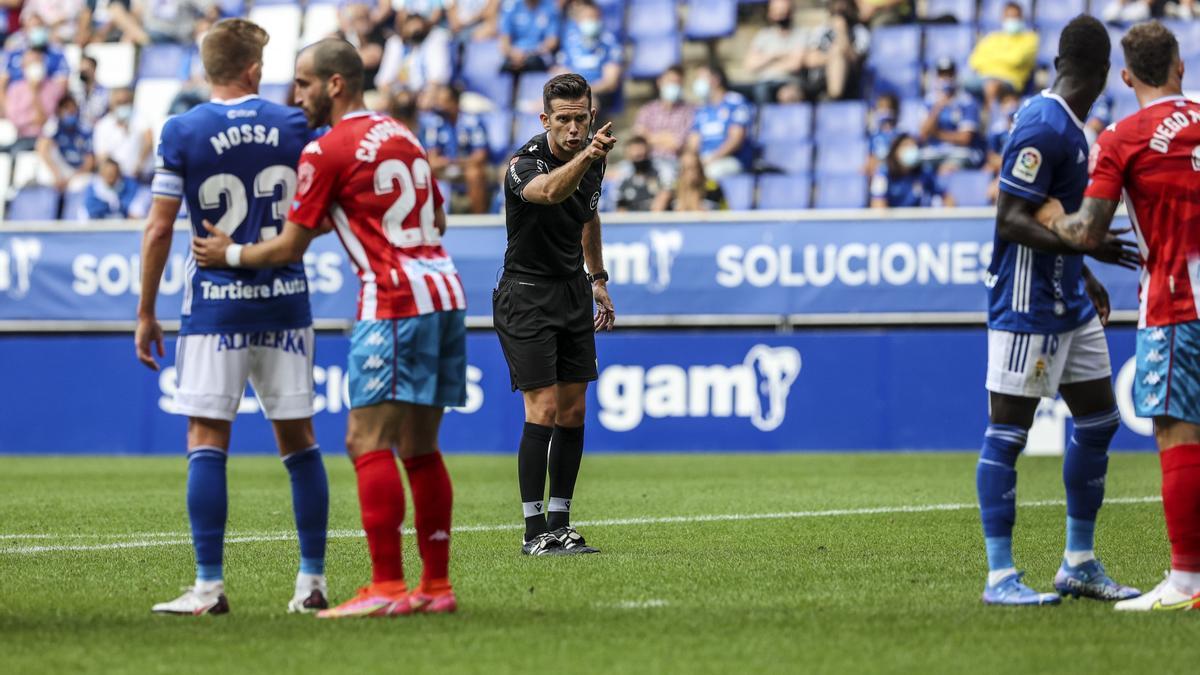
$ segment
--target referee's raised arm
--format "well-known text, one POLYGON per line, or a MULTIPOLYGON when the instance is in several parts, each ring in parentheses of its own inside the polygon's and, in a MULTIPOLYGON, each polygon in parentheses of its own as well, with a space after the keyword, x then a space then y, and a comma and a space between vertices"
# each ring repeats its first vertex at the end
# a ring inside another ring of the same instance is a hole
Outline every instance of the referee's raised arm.
POLYGON ((609 151, 615 146, 616 138, 611 135, 611 121, 598 131, 586 149, 575 156, 571 161, 547 174, 539 175, 528 183, 522 191, 522 196, 525 201, 542 205, 560 204, 577 191, 582 180, 594 161, 605 159, 609 151))

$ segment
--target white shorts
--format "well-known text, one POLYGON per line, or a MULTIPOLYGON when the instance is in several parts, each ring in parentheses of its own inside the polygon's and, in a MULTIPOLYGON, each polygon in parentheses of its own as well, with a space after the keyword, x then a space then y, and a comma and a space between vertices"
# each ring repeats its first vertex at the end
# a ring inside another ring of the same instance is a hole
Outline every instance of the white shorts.
POLYGON ((1104 330, 1097 316, 1086 324, 1072 331, 1055 335, 1020 333, 989 329, 987 390, 996 393, 1031 398, 1056 397, 1060 385, 1111 377, 1111 364, 1104 330))
POLYGON ((313 369, 314 331, 311 326, 306 328, 248 333, 182 335, 177 341, 176 366, 178 384, 175 399, 176 413, 188 416, 231 421, 236 417, 248 379, 267 418, 273 420, 312 418, 314 390, 312 377, 313 369))

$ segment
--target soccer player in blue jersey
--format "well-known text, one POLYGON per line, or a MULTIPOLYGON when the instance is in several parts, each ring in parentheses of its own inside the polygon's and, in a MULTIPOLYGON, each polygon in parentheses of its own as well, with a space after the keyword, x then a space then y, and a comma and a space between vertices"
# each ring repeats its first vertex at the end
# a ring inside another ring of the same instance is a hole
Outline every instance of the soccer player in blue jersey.
MULTIPOLYGON (((990 419, 977 468, 977 486, 989 568, 983 603, 1001 605, 1038 605, 1059 603, 1060 594, 1114 601, 1137 596, 1140 591, 1115 583, 1094 555, 1094 528, 1104 495, 1108 447, 1120 421, 1111 384, 1111 368, 1103 326, 1110 312, 1107 293, 1084 264, 1083 256, 1036 222, 1035 212, 1051 196, 1073 211, 1078 208, 1088 181, 1088 148, 1082 121, 1107 84, 1110 42, 1106 28, 1095 18, 1080 15, 1062 31, 1055 65, 1057 76, 1052 88, 1028 100, 1018 113, 1003 156, 993 259, 988 271, 989 331, 987 388, 990 393, 990 419), (1016 515, 1016 459, 1024 447, 1041 397, 1052 397, 1061 392, 1074 417, 1075 428, 1066 451, 1063 469, 1067 505, 1066 552, 1053 584, 1058 593, 1040 593, 1025 585, 1013 562, 1012 533, 1016 515)), ((1135 269, 1138 259, 1132 243, 1111 234, 1094 258, 1135 269)))
MULTIPOLYGON (((227 508, 226 464, 231 428, 249 378, 267 419, 271 419, 282 460, 290 475, 301 565, 288 611, 309 612, 328 607, 324 565, 329 496, 325 469, 313 432, 313 330, 304 265, 298 263, 270 269, 199 269, 189 254, 176 361, 177 378, 176 409, 189 417, 187 500, 197 567, 195 584, 179 598, 153 606, 157 613, 193 615, 225 613, 230 609, 224 593, 222 561, 227 508)), ((158 286, 170 251, 172 231, 182 201, 186 200, 194 233, 203 236, 205 219, 239 243, 248 244, 278 236, 296 187, 298 158, 311 137, 304 112, 258 99, 266 31, 247 20, 231 19, 215 24, 201 45, 201 54, 212 89, 213 100, 167 122, 162 132, 153 187, 154 199, 142 246, 142 288, 135 341, 139 360, 155 371, 159 367, 150 349, 163 356, 163 333, 155 317, 158 286)))

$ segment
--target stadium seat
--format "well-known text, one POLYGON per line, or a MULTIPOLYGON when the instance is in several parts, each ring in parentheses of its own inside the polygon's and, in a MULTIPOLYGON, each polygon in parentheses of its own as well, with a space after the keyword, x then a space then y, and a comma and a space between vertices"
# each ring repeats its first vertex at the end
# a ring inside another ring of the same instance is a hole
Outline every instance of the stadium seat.
POLYGON ((299 44, 302 14, 296 3, 261 6, 255 6, 250 12, 248 18, 266 29, 271 38, 264 50, 262 83, 267 84, 283 84, 291 82, 294 74, 294 63, 299 44))
POLYGON ((988 171, 960 170, 943 177, 946 191, 954 200, 957 206, 986 206, 990 204, 986 193, 993 179, 993 174, 988 171))
POLYGON ((40 156, 35 151, 24 151, 14 154, 11 176, 11 185, 19 189, 39 182, 49 184, 53 177, 45 166, 40 156))
MULTIPOLYGON (((979 8, 978 21, 981 33, 986 33, 1000 30, 1003 9, 1006 4, 1014 0, 981 0, 979 8)), ((1032 4, 1031 0, 1015 0, 1023 9, 1023 15, 1031 26, 1034 25, 1033 16, 1030 10, 1032 4)), ((1060 0, 1050 0, 1055 3, 1060 0)))
POLYGON ((777 140, 799 140, 812 138, 813 110, 811 104, 801 103, 799 104, 768 104, 761 108, 757 138, 760 143, 764 144, 777 140))
MULTIPOLYGON (((754 194, 755 180, 753 174, 740 174, 724 178, 719 182, 729 210, 738 211, 751 210, 754 206, 754 194)), ((615 193, 615 189, 608 191, 615 193)))
POLYGON ((188 54, 187 49, 179 45, 169 44, 152 44, 142 48, 138 61, 137 79, 152 78, 169 78, 176 79, 180 77, 188 54))
POLYGON ((864 139, 833 138, 822 141, 825 137, 818 137, 816 168, 818 174, 845 174, 861 171, 869 152, 869 143, 864 139))
POLYGON ((652 79, 656 78, 672 65, 678 64, 681 60, 682 46, 680 36, 675 34, 640 39, 634 43, 632 56, 628 66, 629 76, 634 79, 652 79))
POLYGON ((1118 121, 1135 113, 1140 109, 1140 105, 1132 89, 1123 86, 1118 89, 1110 88, 1108 92, 1113 98, 1113 117, 1114 121, 1118 121))
POLYGON ((506 110, 495 110, 479 115, 487 131, 490 157, 493 162, 499 162, 507 160, 512 147, 512 130, 513 114, 506 110))
POLYGON ((966 65, 976 40, 975 30, 972 26, 964 25, 938 25, 925 28, 924 64, 926 69, 933 68, 940 59, 947 58, 952 59, 958 66, 959 72, 965 72, 966 65))
MULTIPOLYGON (((1034 7, 1034 17, 1038 26, 1043 30, 1054 29, 1057 34, 1068 23, 1077 16, 1088 12, 1088 0, 1039 0, 1034 7)), ((1096 13, 1099 13, 1099 6, 1096 13)))
POLYGON ((625 17, 627 4, 627 0, 597 0, 596 5, 601 9, 602 20, 605 29, 611 33, 619 40, 623 40, 625 32, 625 17))
POLYGON ((181 90, 183 83, 177 78, 141 78, 137 83, 134 93, 134 106, 135 114, 139 119, 154 125, 167 117, 171 103, 181 90))
POLYGON ((531 138, 545 132, 538 116, 529 114, 516 114, 516 127, 513 133, 512 142, 509 149, 510 154, 516 148, 518 144, 523 144, 531 138))
POLYGON ((55 220, 58 216, 61 197, 58 191, 51 187, 37 186, 29 186, 20 189, 8 207, 6 218, 9 221, 44 221, 55 220))
POLYGON ((632 40, 637 41, 643 38, 661 37, 667 35, 675 35, 678 31, 678 18, 675 0, 638 0, 630 5, 626 18, 627 35, 632 40))
POLYGON ((810 173, 784 174, 764 175, 759 178, 758 186, 759 190, 757 209, 765 210, 783 210, 808 209, 811 205, 812 182, 810 173))
POLYGON ((952 17, 960 23, 974 25, 976 18, 976 0, 927 0, 926 19, 938 19, 944 17, 952 17))
POLYGON ((543 109, 543 90, 544 86, 551 76, 549 72, 527 72, 520 75, 518 81, 515 109, 518 113, 537 113, 543 109))
POLYGON ((62 215, 61 216, 62 220, 70 222, 82 222, 88 220, 88 215, 86 207, 86 190, 74 190, 66 193, 63 197, 62 215))
POLYGON ((4 222, 5 218, 5 210, 9 188, 11 184, 12 163, 11 156, 7 153, 0 153, 0 223, 4 222))
POLYGON ((687 0, 687 16, 684 29, 684 33, 688 39, 697 40, 703 40, 727 37, 735 32, 737 24, 737 0, 687 0))
POLYGON ((135 74, 135 51, 133 45, 122 43, 99 43, 88 45, 85 49, 85 54, 95 59, 97 63, 96 78, 98 83, 109 89, 128 87, 133 83, 135 74))
POLYGON ((338 5, 334 3, 310 0, 303 17, 303 30, 300 42, 300 46, 308 46, 336 32, 338 25, 338 5))
POLYGON ((814 183, 815 189, 815 198, 814 207, 820 209, 832 209, 863 208, 867 206, 867 179, 859 173, 838 175, 817 175, 814 183))
POLYGON ((1038 63, 1047 67, 1053 72, 1054 68, 1054 62, 1057 55, 1058 38, 1062 28, 1044 29, 1039 30, 1039 37, 1038 54, 1037 59, 1038 63))
POLYGON ((502 59, 497 40, 470 41, 465 46, 462 67, 462 76, 467 89, 481 94, 501 107, 508 107, 512 91, 512 76, 501 72, 502 59))
POLYGON ((288 84, 264 84, 260 86, 260 95, 263 99, 283 105, 291 105, 289 98, 292 90, 292 86, 289 82, 288 84))
POLYGON ((873 32, 871 52, 868 57, 868 67, 873 77, 873 88, 876 95, 885 91, 904 97, 920 95, 921 73, 921 29, 916 26, 894 26, 877 29, 873 32))
POLYGON ((900 131, 913 135, 918 135, 920 127, 927 115, 927 110, 925 100, 918 98, 903 99, 900 103, 900 112, 897 127, 900 131))
POLYGON ((810 141, 776 138, 762 144, 761 160, 764 165, 776 168, 785 173, 797 174, 811 172, 813 164, 812 156, 813 145, 810 141))
POLYGON ((842 139, 855 139, 863 137, 866 132, 866 122, 867 108, 865 103, 860 101, 843 101, 839 102, 828 102, 819 104, 816 110, 816 117, 815 136, 819 139, 837 140, 842 139))

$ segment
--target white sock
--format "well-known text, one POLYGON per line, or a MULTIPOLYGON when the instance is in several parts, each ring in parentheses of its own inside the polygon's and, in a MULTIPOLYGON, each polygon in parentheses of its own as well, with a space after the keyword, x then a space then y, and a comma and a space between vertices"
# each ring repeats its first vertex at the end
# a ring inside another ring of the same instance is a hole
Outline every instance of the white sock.
POLYGON ((307 590, 317 588, 324 588, 326 584, 324 575, 310 574, 301 572, 297 574, 296 583, 296 588, 307 590))
POLYGON ((223 580, 201 580, 197 579, 194 584, 194 591, 199 594, 204 594, 216 592, 224 592, 223 580))
POLYGON ((1194 572, 1187 572, 1172 569, 1169 574, 1169 580, 1172 586, 1179 591, 1189 595, 1193 595, 1200 591, 1200 573, 1194 572))
POLYGON ((1064 557, 1067 563, 1071 567, 1076 567, 1084 563, 1095 559, 1094 550, 1087 550, 1085 551, 1064 551, 1064 557))
POLYGON ((989 571, 988 578, 988 585, 993 586, 1010 576, 1016 574, 1016 569, 1011 567, 997 570, 989 571))

